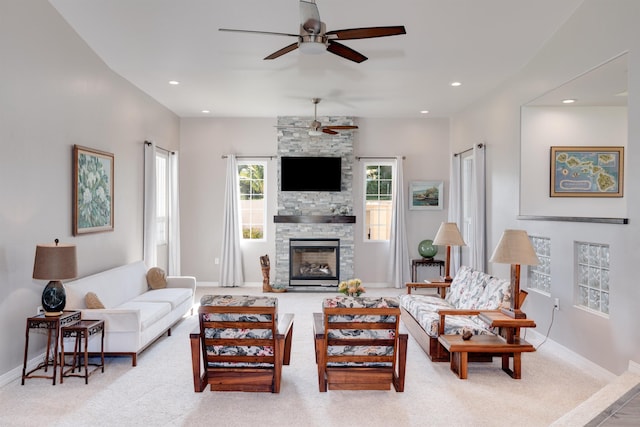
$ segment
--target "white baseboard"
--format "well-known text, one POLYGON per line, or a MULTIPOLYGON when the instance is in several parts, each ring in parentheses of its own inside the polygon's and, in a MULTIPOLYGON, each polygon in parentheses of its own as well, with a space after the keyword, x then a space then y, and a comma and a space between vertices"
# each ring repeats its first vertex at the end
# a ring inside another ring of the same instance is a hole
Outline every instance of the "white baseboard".
MULTIPOLYGON (((14 380, 21 379, 22 375, 22 364, 21 366, 16 367, 11 370, 0 376, 0 387, 2 387, 14 381, 14 380)), ((40 363, 44 360, 45 355, 43 351, 43 353, 33 358, 27 362, 27 372, 36 367, 40 363)))
POLYGON ((640 364, 631 360, 629 362, 628 370, 633 373, 638 374, 640 375, 640 364))

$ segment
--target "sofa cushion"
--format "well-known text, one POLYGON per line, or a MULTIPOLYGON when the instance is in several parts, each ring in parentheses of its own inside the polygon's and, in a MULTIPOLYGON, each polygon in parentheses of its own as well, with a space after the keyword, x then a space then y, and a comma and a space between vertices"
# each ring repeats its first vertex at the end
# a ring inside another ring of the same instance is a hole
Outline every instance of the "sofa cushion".
POLYGON ((154 267, 149 269, 146 275, 146 279, 148 284, 151 289, 162 289, 167 287, 166 274, 164 270, 158 267, 154 267))
POLYGON ((151 290, 143 294, 136 297, 131 301, 150 302, 167 302, 171 304, 171 308, 174 309, 180 305, 185 301, 193 297, 190 289, 182 288, 165 288, 161 289, 151 290))
POLYGON ((85 303, 87 308, 90 309, 104 309, 105 307, 98 297, 94 292, 88 292, 85 296, 85 303))
POLYGON ((130 309, 139 310, 140 312, 141 331, 142 331, 151 326, 160 319, 171 312, 171 304, 167 302, 156 302, 134 301, 129 301, 115 307, 119 309, 130 309))

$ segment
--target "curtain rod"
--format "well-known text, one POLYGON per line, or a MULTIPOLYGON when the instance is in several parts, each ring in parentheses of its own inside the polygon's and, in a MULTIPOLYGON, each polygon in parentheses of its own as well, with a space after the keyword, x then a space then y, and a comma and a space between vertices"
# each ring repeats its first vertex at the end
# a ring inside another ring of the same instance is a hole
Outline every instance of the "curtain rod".
MULTIPOLYGON (((253 158, 258 159, 263 158, 267 158, 271 160, 276 156, 264 155, 260 155, 252 156, 244 155, 242 156, 237 156, 235 157, 239 159, 242 158, 253 158)), ((222 155, 221 158, 223 159, 228 158, 228 155, 222 155)))
MULTIPOLYGON (((175 152, 156 145, 156 149, 158 149, 164 151, 173 155, 175 154, 175 152)), ((152 142, 148 141, 144 141, 144 144, 148 146, 151 146, 152 144, 152 142)))
MULTIPOLYGON (((367 159, 381 159, 392 160, 397 158, 395 157, 375 156, 355 156, 356 160, 367 159)), ((405 159, 407 158, 404 156, 402 156, 403 161, 405 159)))
MULTIPOLYGON (((455 157, 462 154, 466 153, 473 150, 473 147, 470 148, 457 153, 453 153, 455 154, 453 156, 455 157)), ((478 145, 477 143, 477 148, 480 149, 484 148, 485 144, 481 143, 479 143, 478 145)))

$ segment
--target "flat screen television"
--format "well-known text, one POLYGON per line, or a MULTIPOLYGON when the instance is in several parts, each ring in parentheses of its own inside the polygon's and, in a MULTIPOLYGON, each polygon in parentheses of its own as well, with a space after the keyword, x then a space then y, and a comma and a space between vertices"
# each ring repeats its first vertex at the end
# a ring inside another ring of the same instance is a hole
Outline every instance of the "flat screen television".
POLYGON ((281 191, 316 191, 337 192, 341 191, 341 157, 281 157, 281 191))

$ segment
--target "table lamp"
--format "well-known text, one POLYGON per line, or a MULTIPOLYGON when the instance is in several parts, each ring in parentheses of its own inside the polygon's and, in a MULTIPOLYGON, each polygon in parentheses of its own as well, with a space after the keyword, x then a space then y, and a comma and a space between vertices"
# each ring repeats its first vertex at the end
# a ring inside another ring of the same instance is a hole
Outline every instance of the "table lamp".
POLYGON ((62 314, 66 301, 66 295, 64 287, 61 280, 75 278, 77 273, 76 246, 71 244, 59 244, 59 240, 55 238, 55 244, 41 244, 37 245, 36 249, 33 274, 33 279, 50 280, 43 290, 42 299, 42 304, 46 316, 54 316, 62 314))
POLYGON ((459 246, 465 246, 465 243, 461 235, 456 223, 452 222, 447 223, 443 222, 440 227, 433 241, 433 245, 442 245, 446 246, 445 276, 442 278, 446 282, 450 282, 453 280, 450 274, 450 267, 451 247, 452 245, 459 246))
POLYGON ((504 231, 502 236, 489 262, 498 263, 511 264, 511 286, 512 290, 511 305, 510 309, 502 309, 503 313, 513 318, 526 318, 526 314, 520 310, 520 288, 519 284, 520 280, 520 265, 538 265, 539 261, 527 234, 525 230, 508 230, 504 231))

